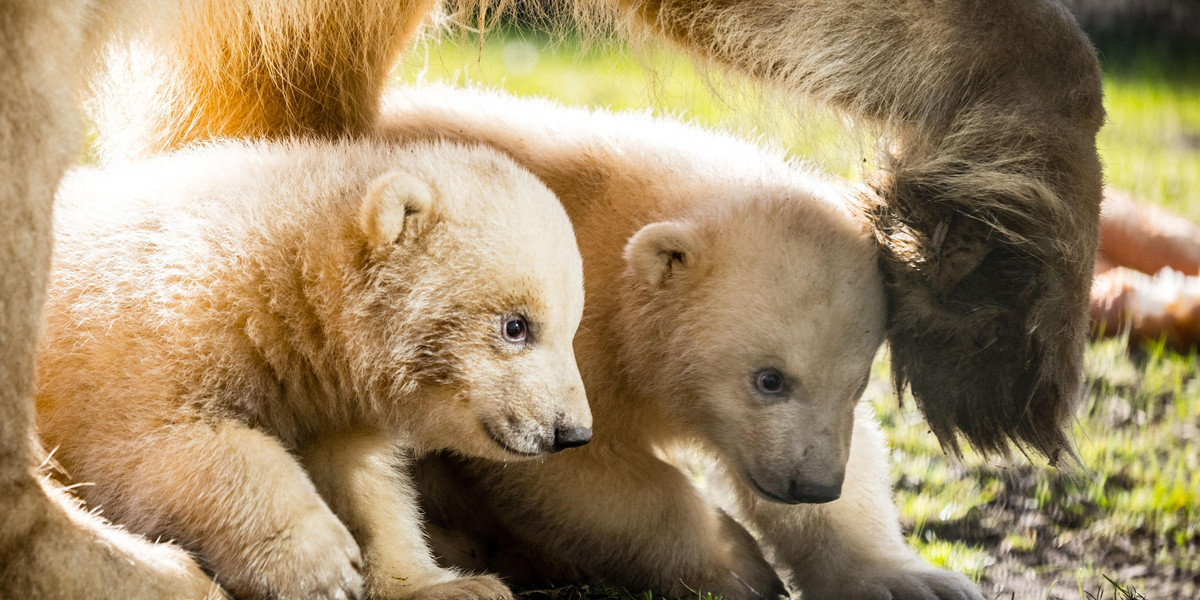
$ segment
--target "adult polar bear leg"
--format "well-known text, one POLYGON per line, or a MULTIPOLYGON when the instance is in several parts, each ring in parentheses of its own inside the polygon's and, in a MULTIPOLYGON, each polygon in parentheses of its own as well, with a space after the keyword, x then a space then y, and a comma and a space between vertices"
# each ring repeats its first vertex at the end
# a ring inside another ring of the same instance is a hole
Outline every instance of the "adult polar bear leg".
MULTIPOLYGON (((0 222, 3 228, 0 238, 0 338, 3 356, 0 367, 0 500, 8 504, 0 539, 21 538, 25 532, 15 530, 23 519, 19 513, 23 498, 44 498, 34 473, 33 415, 34 365, 40 319, 52 249, 51 204, 58 181, 72 161, 78 127, 70 84, 62 79, 76 71, 82 44, 79 17, 67 7, 55 11, 34 0, 6 3, 0 13, 0 222), (44 38, 61 40, 56 47, 42 48, 44 38)), ((83 6, 74 6, 78 14, 83 6)))
POLYGON ((187 144, 221 137, 278 138, 294 135, 334 138, 347 133, 363 133, 373 120, 390 71, 436 5, 438 0, 206 0, 178 2, 165 18, 139 24, 138 42, 127 55, 124 45, 110 58, 89 110, 100 131, 99 145, 105 158, 123 159, 175 149, 187 144))
POLYGON ((84 3, 55 3, 7 0, 0 12, 0 224, 0 341, 0 544, 0 598, 86 598, 147 599, 220 597, 221 593, 184 551, 166 544, 154 544, 110 526, 84 509, 61 489, 34 473, 39 454, 33 432, 34 356, 51 246, 51 201, 59 178, 73 160, 80 138, 71 83, 81 61, 84 3))
POLYGON ((326 505, 294 457, 275 439, 233 420, 190 420, 181 417, 162 427, 125 438, 126 442, 87 448, 87 459, 98 471, 107 473, 105 486, 88 489, 87 502, 100 506, 134 531, 161 531, 202 555, 220 584, 238 598, 281 598, 348 599, 358 597, 362 586, 359 548, 347 530, 326 505))
POLYGON ((958 2, 871 0, 849 4, 827 0, 784 0, 768 3, 745 0, 619 0, 629 18, 702 57, 881 125, 888 141, 872 184, 881 200, 873 211, 884 252, 891 307, 892 370, 898 387, 910 385, 925 416, 944 447, 957 451, 959 434, 983 452, 1006 452, 1010 441, 1054 459, 1070 444, 1061 430, 1079 393, 1092 262, 1097 247, 1101 176, 1094 137, 1103 120, 1100 77, 1093 49, 1065 9, 1051 0, 974 0, 958 2))
POLYGON ((409 456, 392 438, 371 432, 354 431, 328 434, 302 449, 301 458, 314 483, 333 511, 347 526, 358 542, 363 553, 366 596, 371 598, 454 599, 511 599, 511 591, 498 579, 491 576, 464 577, 440 567, 430 554, 425 538, 417 496, 409 474, 409 456))
POLYGON ((0 550, 0 598, 33 598, 70 600, 80 598, 124 600, 207 599, 225 598, 224 592, 206 575, 186 552, 171 544, 151 542, 112 526, 84 508, 60 487, 50 482, 43 482, 35 491, 10 493, 12 488, 5 487, 3 501, 4 520, 0 524, 3 546, 0 550))
POLYGON ((792 587, 801 590, 806 600, 849 600, 883 598, 936 598, 942 600, 982 600, 978 586, 962 575, 930 566, 907 545, 899 529, 899 516, 894 503, 883 440, 870 405, 861 404, 856 410, 854 431, 841 498, 825 504, 786 505, 765 500, 735 477, 725 477, 723 483, 734 489, 742 516, 750 521, 773 556, 773 560, 790 571, 792 587))

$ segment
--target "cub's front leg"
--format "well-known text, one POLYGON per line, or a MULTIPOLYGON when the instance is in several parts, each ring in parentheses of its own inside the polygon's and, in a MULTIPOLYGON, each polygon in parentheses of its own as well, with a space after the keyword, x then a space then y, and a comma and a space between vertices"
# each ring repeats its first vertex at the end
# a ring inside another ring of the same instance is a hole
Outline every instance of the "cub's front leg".
POLYGON ((366 596, 372 598, 438 600, 507 600, 513 598, 507 586, 493 576, 464 576, 438 566, 432 557, 424 535, 417 494, 410 480, 409 471, 410 458, 392 437, 370 431, 344 431, 323 436, 304 448, 302 458, 314 482, 333 510, 346 524, 361 546, 365 562, 366 596))
MULTIPOLYGON (((429 511, 447 528, 476 527, 482 546, 494 552, 489 566, 502 574, 539 583, 546 580, 586 581, 649 591, 668 597, 694 597, 697 591, 715 594, 728 600, 778 597, 786 592, 774 569, 766 562, 755 539, 733 519, 707 502, 677 468, 638 448, 616 448, 597 442, 551 456, 542 462, 498 463, 440 455, 424 459, 420 466, 421 485, 429 511)), ((456 551, 453 540, 439 540, 456 551)))
POLYGON ((906 599, 983 600, 978 587, 963 575, 932 567, 923 560, 905 543, 899 527, 899 517, 893 498, 882 437, 870 406, 862 403, 856 411, 853 437, 841 497, 829 503, 788 505, 764 500, 739 481, 728 481, 734 487, 743 512, 761 534, 762 542, 773 551, 775 560, 792 571, 791 584, 802 591, 804 599, 906 599))

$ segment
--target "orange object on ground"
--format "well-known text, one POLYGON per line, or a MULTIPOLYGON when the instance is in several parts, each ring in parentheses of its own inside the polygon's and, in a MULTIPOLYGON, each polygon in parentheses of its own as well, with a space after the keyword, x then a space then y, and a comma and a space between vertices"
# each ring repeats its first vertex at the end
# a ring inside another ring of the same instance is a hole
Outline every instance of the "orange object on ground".
POLYGON ((1121 335, 1128 330, 1131 342, 1139 343, 1163 338, 1169 346, 1180 350, 1200 345, 1200 277, 1191 276, 1166 268, 1152 276, 1126 267, 1116 267, 1096 276, 1091 293, 1091 312, 1094 331, 1105 336, 1121 335))
POLYGON ((1105 336, 1129 334, 1131 342, 1138 343, 1163 339, 1173 348, 1184 349, 1200 345, 1200 226, 1155 206, 1138 203, 1127 193, 1107 188, 1101 220, 1101 247, 1096 266, 1096 275, 1091 294, 1091 313, 1094 333, 1105 336))
POLYGON ((1127 267, 1149 274, 1156 273, 1166 266, 1187 275, 1200 275, 1200 225, 1155 206, 1138 202, 1128 193, 1108 187, 1105 192, 1100 229, 1101 234, 1100 255, 1112 265, 1127 267))

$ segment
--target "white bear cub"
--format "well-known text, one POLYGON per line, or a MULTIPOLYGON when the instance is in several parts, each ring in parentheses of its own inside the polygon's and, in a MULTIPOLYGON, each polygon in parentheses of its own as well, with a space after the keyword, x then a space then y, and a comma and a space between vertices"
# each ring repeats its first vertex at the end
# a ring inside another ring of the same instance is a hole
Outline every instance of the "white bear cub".
POLYGON ((150 538, 174 539, 195 554, 216 580, 238 598, 488 598, 509 598, 507 587, 491 576, 466 577, 437 566, 426 546, 406 465, 412 457, 435 450, 509 461, 582 445, 591 437, 591 418, 571 346, 584 304, 581 263, 570 223, 556 198, 539 180, 494 150, 453 144, 400 145, 375 139, 346 142, 227 143, 198 148, 116 171, 79 170, 66 178, 58 198, 55 257, 39 361, 38 419, 44 439, 73 481, 93 482, 77 491, 110 519, 150 538))

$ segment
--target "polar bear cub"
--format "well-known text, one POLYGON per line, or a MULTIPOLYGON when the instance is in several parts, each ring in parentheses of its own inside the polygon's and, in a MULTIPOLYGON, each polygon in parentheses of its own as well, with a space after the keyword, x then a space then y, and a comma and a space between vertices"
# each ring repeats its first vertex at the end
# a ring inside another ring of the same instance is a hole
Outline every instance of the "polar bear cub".
POLYGON ((596 443, 540 461, 500 467, 489 462, 436 455, 421 462, 419 479, 434 527, 450 526, 451 534, 435 541, 443 556, 459 565, 489 568, 514 578, 600 582, 672 597, 694 596, 697 589, 730 599, 773 598, 788 586, 810 599, 925 598, 981 600, 978 588, 965 577, 927 565, 903 539, 890 485, 885 449, 868 406, 857 407, 885 330, 887 305, 878 251, 870 229, 848 200, 855 191, 765 148, 718 132, 648 115, 564 107, 548 101, 436 86, 394 94, 385 105, 381 128, 396 139, 442 139, 495 146, 536 174, 556 193, 574 223, 587 274, 588 302, 575 346, 595 417, 596 443), (680 451, 706 453, 720 466, 710 488, 729 511, 718 508, 668 458, 680 451), (487 544, 462 545, 473 537, 487 544))
POLYGON ((346 142, 227 143, 204 147, 110 172, 82 169, 68 176, 59 192, 55 256, 39 364, 38 415, 42 436, 74 481, 94 482, 78 492, 112 520, 151 538, 174 539, 196 554, 215 579, 237 597, 310 598, 391 597, 508 597, 507 588, 494 577, 465 577, 438 567, 426 547, 405 465, 410 458, 436 449, 508 462, 583 444, 591 438, 591 418, 571 347, 584 305, 581 262, 569 220, 553 194, 532 175, 493 150, 452 144, 401 145, 377 140, 346 142))

